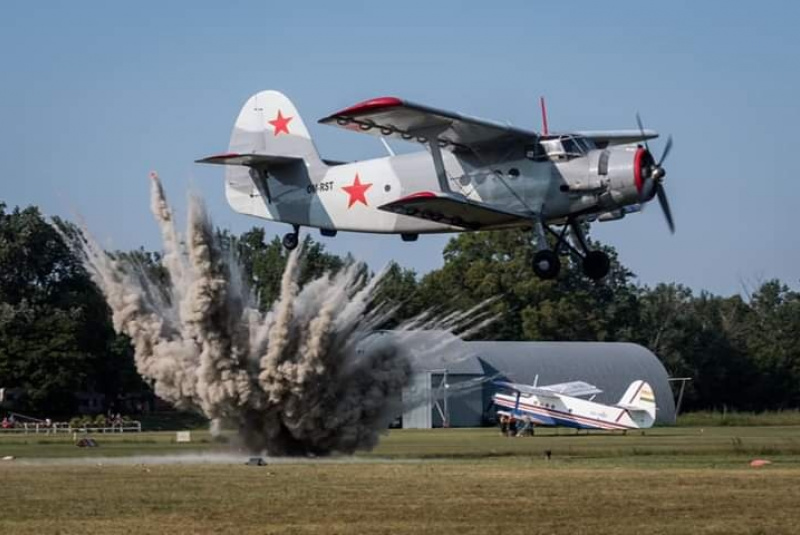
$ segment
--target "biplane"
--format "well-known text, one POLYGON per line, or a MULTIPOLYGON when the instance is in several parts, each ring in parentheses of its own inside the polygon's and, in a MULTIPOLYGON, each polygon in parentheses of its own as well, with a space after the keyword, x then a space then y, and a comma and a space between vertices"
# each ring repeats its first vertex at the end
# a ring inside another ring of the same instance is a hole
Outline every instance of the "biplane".
POLYGON ((664 188, 665 171, 662 165, 673 144, 670 136, 659 159, 654 158, 646 142, 659 136, 655 131, 644 129, 637 115, 638 129, 550 133, 542 100, 543 130, 539 132, 431 107, 393 97, 374 98, 346 108, 321 119, 320 123, 381 137, 390 153, 387 157, 351 162, 334 161, 321 158, 306 126, 293 103, 279 91, 262 91, 248 98, 234 124, 228 152, 196 160, 201 163, 226 165, 225 189, 228 202, 234 211, 293 226, 282 240, 287 250, 297 247, 301 227, 318 228, 323 236, 335 236, 338 231, 397 234, 405 241, 414 241, 422 234, 504 229, 517 227, 530 228, 536 251, 532 259, 534 272, 545 280, 559 275, 561 252, 579 257, 585 275, 596 280, 608 274, 610 263, 606 253, 589 248, 583 227, 588 223, 621 219, 657 196, 671 231, 675 228, 664 188), (386 139, 420 143, 427 150, 394 155, 386 139))
POLYGON ((598 387, 582 381, 574 381, 541 386, 518 384, 506 382, 495 382, 495 386, 510 393, 497 392, 492 398, 495 405, 499 408, 498 415, 529 421, 535 425, 544 426, 558 426, 582 429, 621 430, 650 428, 656 419, 656 404, 654 392, 648 383, 641 380, 633 381, 618 402, 612 406, 594 401, 594 396, 603 392, 598 387))

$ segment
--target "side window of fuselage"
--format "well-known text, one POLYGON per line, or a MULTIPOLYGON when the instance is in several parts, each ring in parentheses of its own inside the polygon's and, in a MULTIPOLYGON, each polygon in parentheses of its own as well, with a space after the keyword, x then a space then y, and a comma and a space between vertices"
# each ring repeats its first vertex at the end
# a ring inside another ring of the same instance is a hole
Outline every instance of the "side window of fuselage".
POLYGON ((525 158, 535 161, 545 161, 549 158, 543 146, 538 142, 525 146, 525 158))

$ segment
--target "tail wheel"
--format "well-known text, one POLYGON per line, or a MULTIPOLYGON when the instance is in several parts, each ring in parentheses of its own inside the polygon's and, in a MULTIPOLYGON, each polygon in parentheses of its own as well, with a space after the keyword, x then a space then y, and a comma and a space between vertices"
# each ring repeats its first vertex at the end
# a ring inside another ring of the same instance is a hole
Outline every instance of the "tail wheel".
POLYGON ((533 262, 533 269, 537 276, 542 279, 553 279, 557 277, 561 266, 559 256, 549 249, 539 251, 534 255, 533 262))
POLYGON ((610 267, 610 260, 607 254, 602 251, 594 250, 588 252, 583 259, 582 266, 584 274, 589 278, 593 280, 598 280, 603 278, 609 273, 610 267))
POLYGON ((282 241, 283 247, 289 251, 293 250, 298 247, 299 240, 298 233, 294 232, 291 232, 284 235, 282 241))

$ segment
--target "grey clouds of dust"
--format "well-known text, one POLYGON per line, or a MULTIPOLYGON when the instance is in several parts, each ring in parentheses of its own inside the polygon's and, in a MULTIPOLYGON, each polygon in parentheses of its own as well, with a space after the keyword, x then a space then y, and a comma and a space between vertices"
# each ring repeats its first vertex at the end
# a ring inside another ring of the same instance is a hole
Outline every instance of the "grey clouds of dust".
POLYGON ((86 228, 75 239, 67 239, 106 298, 112 312, 114 329, 131 337, 138 372, 153 386, 156 395, 180 409, 199 411, 217 425, 236 426, 246 449, 271 455, 323 455, 372 449, 392 419, 402 411, 401 393, 408 382, 415 363, 436 356, 456 335, 469 336, 492 320, 481 308, 439 316, 427 312, 400 325, 389 333, 380 330, 396 309, 392 305, 373 302, 384 273, 369 277, 362 265, 354 264, 300 286, 298 280, 302 259, 301 247, 289 254, 278 297, 269 310, 261 313, 234 254, 221 248, 202 200, 190 195, 186 236, 179 234, 159 178, 151 174, 151 209, 161 231, 163 243, 162 263, 169 275, 169 283, 155 281, 141 265, 104 251, 86 228), (440 333, 442 338, 415 352, 407 342, 421 330, 440 333))

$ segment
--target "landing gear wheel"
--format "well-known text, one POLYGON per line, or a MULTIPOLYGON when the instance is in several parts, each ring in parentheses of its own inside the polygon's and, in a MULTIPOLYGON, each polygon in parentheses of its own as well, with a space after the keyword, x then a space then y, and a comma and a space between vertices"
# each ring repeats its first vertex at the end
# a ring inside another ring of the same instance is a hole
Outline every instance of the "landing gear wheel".
POLYGON ((582 268, 585 275, 592 280, 598 280, 603 278, 609 273, 610 267, 610 261, 608 255, 602 251, 594 250, 587 253, 582 262, 582 268))
POLYGON ((288 250, 291 251, 297 248, 299 241, 298 232, 291 232, 286 234, 285 234, 282 240, 283 247, 288 250))
POLYGON ((534 256, 533 261, 533 269, 537 276, 542 279, 553 279, 557 277, 561 267, 559 256, 550 249, 538 251, 534 256))

